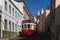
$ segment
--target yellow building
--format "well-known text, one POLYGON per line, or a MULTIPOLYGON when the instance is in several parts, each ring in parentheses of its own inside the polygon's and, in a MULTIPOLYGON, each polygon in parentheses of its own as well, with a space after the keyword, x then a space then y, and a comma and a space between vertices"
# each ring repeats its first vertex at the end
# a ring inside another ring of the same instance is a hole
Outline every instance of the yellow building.
POLYGON ((46 32, 47 31, 49 26, 50 26, 51 17, 50 10, 44 10, 46 11, 43 10, 39 13, 41 14, 37 13, 39 14, 38 18, 39 19, 38 22, 39 20, 38 25, 39 23, 38 31, 42 32, 46 32))
POLYGON ((50 28, 51 18, 50 10, 46 10, 45 15, 45 29, 47 32, 48 28, 49 26, 50 28))

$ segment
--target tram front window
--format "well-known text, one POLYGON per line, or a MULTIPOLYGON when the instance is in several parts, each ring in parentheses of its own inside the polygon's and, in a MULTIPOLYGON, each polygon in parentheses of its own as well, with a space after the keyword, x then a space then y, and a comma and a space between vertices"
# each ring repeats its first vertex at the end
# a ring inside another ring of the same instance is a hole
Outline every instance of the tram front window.
POLYGON ((28 30, 30 28, 30 24, 28 24, 28 30))

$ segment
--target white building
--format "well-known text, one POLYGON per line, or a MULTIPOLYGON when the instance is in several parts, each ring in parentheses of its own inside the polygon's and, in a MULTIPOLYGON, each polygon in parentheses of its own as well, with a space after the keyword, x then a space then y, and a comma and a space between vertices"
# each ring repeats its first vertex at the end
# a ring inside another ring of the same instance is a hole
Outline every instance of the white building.
POLYGON ((19 1, 19 2, 12 0, 12 1, 18 8, 22 13, 23 15, 23 20, 26 20, 31 18, 31 15, 24 1, 22 0, 19 1))
POLYGON ((10 33, 13 33, 17 34, 21 29, 20 29, 23 17, 23 15, 20 11, 11 0, 0 0, 0 5, 2 8, 0 11, 0 36, 1 38, 6 37, 10 36, 9 35, 9 34, 14 35, 10 33))

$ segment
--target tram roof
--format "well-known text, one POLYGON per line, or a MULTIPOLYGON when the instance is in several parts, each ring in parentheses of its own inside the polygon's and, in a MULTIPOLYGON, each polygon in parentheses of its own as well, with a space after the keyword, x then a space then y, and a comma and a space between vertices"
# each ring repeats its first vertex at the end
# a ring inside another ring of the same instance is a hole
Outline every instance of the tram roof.
POLYGON ((34 23, 29 19, 27 20, 23 20, 23 23, 34 23))

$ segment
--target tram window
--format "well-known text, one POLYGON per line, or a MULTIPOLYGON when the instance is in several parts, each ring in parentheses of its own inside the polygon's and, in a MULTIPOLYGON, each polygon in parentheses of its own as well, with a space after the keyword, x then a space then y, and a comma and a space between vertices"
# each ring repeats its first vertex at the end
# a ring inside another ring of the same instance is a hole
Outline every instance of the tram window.
POLYGON ((36 29, 36 25, 34 25, 34 29, 36 29))
POLYGON ((30 27, 31 29, 33 25, 31 23, 30 27))
POLYGON ((30 28, 30 24, 28 24, 28 28, 30 28))
POLYGON ((31 24, 31 26, 32 26, 32 25, 31 24))
POLYGON ((27 24, 24 24, 24 28, 27 28, 26 25, 27 24))
POLYGON ((22 27, 23 29, 23 24, 22 27))
POLYGON ((21 26, 20 27, 21 29, 21 26))

